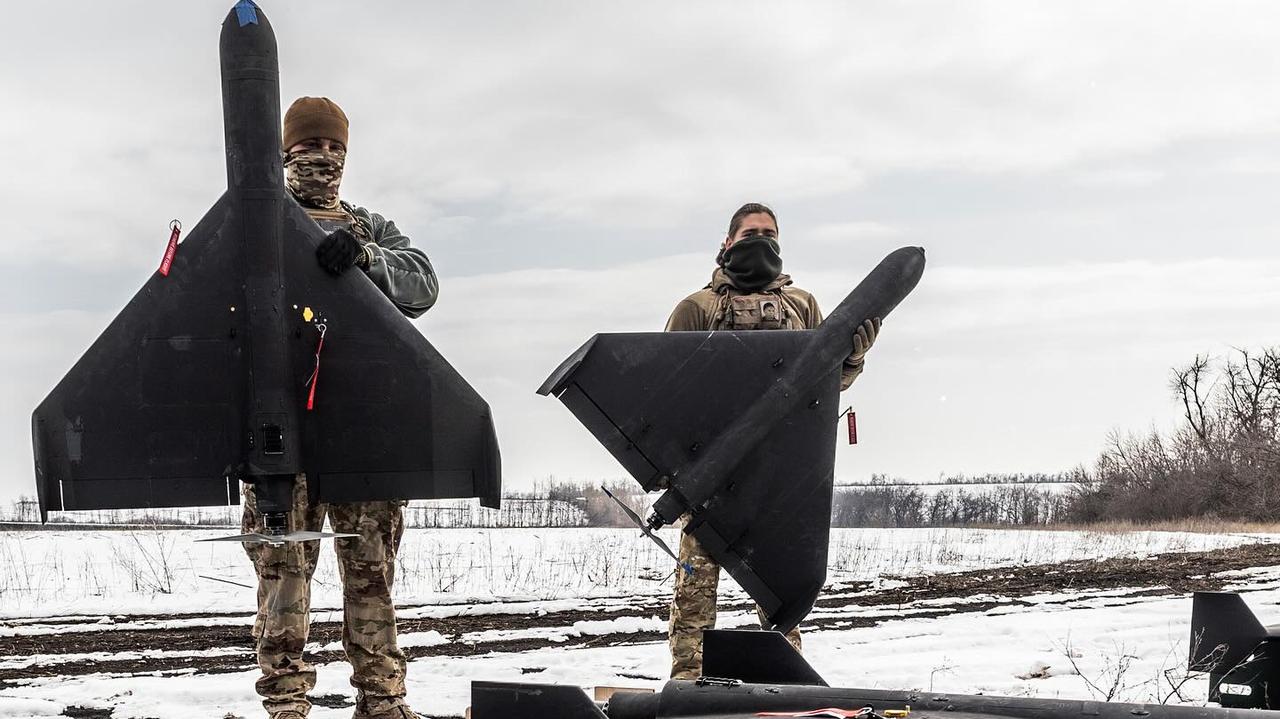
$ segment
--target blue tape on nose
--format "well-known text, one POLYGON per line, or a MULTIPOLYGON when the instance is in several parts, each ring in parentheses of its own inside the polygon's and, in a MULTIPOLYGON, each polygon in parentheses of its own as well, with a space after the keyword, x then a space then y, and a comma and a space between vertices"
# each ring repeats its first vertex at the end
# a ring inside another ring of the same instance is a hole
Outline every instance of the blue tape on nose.
POLYGON ((258 19, 256 11, 256 7, 251 0, 240 0, 234 8, 237 14, 239 26, 243 27, 248 24, 258 24, 258 19))

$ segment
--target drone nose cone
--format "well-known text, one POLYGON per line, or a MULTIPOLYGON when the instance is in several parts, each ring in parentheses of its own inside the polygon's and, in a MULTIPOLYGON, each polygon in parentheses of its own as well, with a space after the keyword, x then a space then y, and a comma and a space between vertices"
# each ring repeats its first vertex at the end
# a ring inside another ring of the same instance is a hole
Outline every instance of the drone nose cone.
POLYGON ((922 270, 926 259, 926 253, 924 247, 914 246, 906 246, 899 249, 890 254, 888 259, 905 267, 913 270, 917 268, 922 270))
POLYGON ((264 13, 252 0, 240 0, 227 14, 221 30, 220 49, 228 188, 237 192, 265 191, 270 195, 283 194, 280 122, 279 80, 277 48, 273 30, 264 13))
POLYGON ((229 59, 241 64, 254 58, 271 57, 273 65, 276 52, 276 43, 274 33, 270 23, 260 8, 251 0, 240 0, 228 13, 223 23, 220 41, 220 48, 224 69, 229 59))

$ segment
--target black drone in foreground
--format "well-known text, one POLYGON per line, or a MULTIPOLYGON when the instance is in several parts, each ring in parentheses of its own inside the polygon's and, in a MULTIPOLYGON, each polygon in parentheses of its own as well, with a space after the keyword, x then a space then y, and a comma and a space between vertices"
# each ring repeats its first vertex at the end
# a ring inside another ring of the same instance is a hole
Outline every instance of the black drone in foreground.
MULTIPOLYGON (((803 717, 896 719, 1242 719, 1258 717, 1256 709, 1280 709, 1280 627, 1263 628, 1238 595, 1230 593, 1196 593, 1193 602, 1190 669, 1210 673, 1210 701, 1218 701, 1223 708, 975 695, 830 687, 779 633, 770 631, 713 630, 704 634, 704 676, 696 681, 670 680, 658 693, 620 692, 597 704, 576 686, 485 682, 472 682, 472 718, 477 719, 744 719, 760 717, 803 717)), ((874 654, 862 651, 853 661, 874 661, 874 654)))

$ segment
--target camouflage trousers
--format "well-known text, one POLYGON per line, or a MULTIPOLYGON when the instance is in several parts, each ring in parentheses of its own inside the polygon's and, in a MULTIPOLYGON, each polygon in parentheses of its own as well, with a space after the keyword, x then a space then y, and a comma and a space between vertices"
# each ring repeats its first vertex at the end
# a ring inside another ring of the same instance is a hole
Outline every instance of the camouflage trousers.
MULTIPOLYGON (((669 641, 672 658, 671 679, 693 680, 701 676, 703 653, 702 632, 716 627, 717 595, 720 566, 707 553, 692 534, 682 532, 679 553, 680 562, 690 564, 694 571, 690 574, 682 570, 676 570, 675 590, 670 612, 669 629, 669 641)), ((799 653, 802 647, 798 628, 790 631, 785 637, 799 653)), ((757 605, 756 609, 763 628, 767 624, 767 619, 762 609, 757 605)))
MULTIPOLYGON (((342 644, 353 669, 351 684, 358 690, 358 701, 372 712, 404 703, 406 658, 398 647, 395 615, 391 597, 396 555, 404 530, 402 503, 388 501, 309 506, 304 475, 299 475, 295 484, 289 531, 321 531, 326 515, 334 532, 355 534, 359 537, 334 539, 343 591, 344 610, 342 644)), ((244 543, 258 576, 257 613, 253 633, 262 676, 255 684, 269 713, 292 709, 306 715, 311 705, 306 695, 316 684, 316 671, 303 657, 310 624, 310 585, 319 554, 319 540, 278 544, 244 543)), ((242 528, 245 533, 263 531, 251 485, 245 486, 242 528)))

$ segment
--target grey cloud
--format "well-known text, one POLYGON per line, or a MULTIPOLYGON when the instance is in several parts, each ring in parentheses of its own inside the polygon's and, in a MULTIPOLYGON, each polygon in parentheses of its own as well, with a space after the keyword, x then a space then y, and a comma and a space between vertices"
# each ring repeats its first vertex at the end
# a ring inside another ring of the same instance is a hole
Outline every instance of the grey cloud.
MULTIPOLYGON (((362 5, 321 0, 304 3, 264 2, 281 40, 282 95, 329 94, 348 108, 354 132, 344 195, 391 217, 430 254, 443 276, 443 300, 418 326, 494 403, 513 483, 541 475, 616 476, 620 470, 555 403, 531 395, 555 363, 595 331, 656 329, 677 299, 704 283, 730 211, 746 199, 772 202, 781 214, 787 267, 830 309, 883 253, 903 243, 928 247, 931 268, 918 294, 894 316, 851 398, 864 420, 865 445, 840 450, 839 472, 847 478, 882 471, 921 479, 945 470, 1056 469, 1090 457, 1111 427, 1141 427, 1175 413, 1164 393, 1164 372, 1196 352, 1267 342, 1276 336, 1274 179, 1280 171, 1280 96, 1273 92, 1279 7, 1271 3, 570 3, 436 4, 396 2, 362 5)), ((0 129, 9 140, 0 191, 7 232, 0 236, 1 308, 0 494, 29 482, 28 412, 158 263, 171 217, 192 225, 224 189, 216 31, 231 0, 175 3, 18 3, 8 10, 11 28, 57 28, 57 42, 38 32, 15 32, 0 48, 0 129)))
MULTIPOLYGON (((787 7, 751 3, 651 6, 580 4, 502 5, 488 11, 391 3, 354 12, 344 3, 267 6, 281 37, 284 95, 329 93, 351 106, 356 130, 349 189, 379 197, 392 188, 413 188, 409 201, 431 204, 490 201, 515 220, 599 223, 625 214, 638 203, 658 210, 630 220, 656 227, 733 203, 744 191, 789 201, 852 193, 880 173, 943 167, 973 172, 1040 171, 1159 147, 1189 137, 1233 135, 1275 127, 1280 104, 1267 89, 1276 64, 1264 17, 1277 11, 1267 4, 1191 5, 1186 4, 952 5, 809 4, 787 7), (765 46, 747 39, 764 22, 773 36, 765 46), (338 26, 347 42, 320 44, 338 26)), ((42 81, 8 79, 33 121, 17 128, 30 135, 41 125, 63 137, 54 161, 21 152, 20 164, 46 167, 34 187, 62 187, 104 211, 163 178, 168 203, 215 192, 219 185, 216 24, 225 3, 205 2, 158 10, 149 4, 78 7, 60 45, 77 49, 53 58, 30 45, 42 62, 42 81), (140 161, 83 172, 106 138, 140 161), (91 132, 78 131, 86 102, 94 104, 91 132)), ((69 12, 55 2, 20 9, 33 26, 69 12)))

